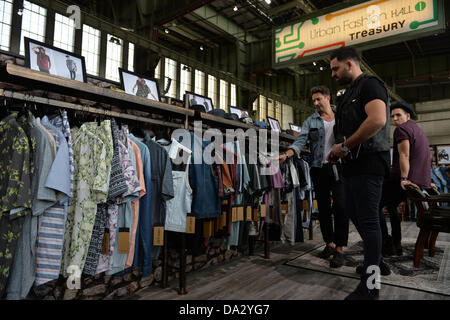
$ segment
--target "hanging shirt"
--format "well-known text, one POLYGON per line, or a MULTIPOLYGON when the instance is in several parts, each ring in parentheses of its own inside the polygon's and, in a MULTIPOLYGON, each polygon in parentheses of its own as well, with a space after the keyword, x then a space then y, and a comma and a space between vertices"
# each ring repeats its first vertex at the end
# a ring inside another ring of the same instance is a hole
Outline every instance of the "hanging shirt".
POLYGON ((192 196, 192 190, 189 184, 189 165, 192 153, 190 149, 184 146, 172 138, 172 145, 167 146, 169 158, 171 159, 173 163, 181 151, 183 152, 183 159, 185 164, 187 164, 184 171, 172 170, 172 174, 174 191, 174 197, 166 202, 166 210, 165 229, 169 231, 186 233, 186 214, 191 212, 192 196))
POLYGON ((13 263, 14 256, 18 240, 22 231, 25 216, 31 212, 32 202, 31 178, 34 172, 34 164, 33 159, 35 151, 35 138, 30 135, 33 125, 29 120, 29 116, 22 116, 18 118, 18 113, 14 113, 0 121, 0 162, 0 298, 4 294, 10 274, 10 269, 13 263))
POLYGON ((150 152, 147 146, 142 142, 137 139, 134 135, 130 134, 130 138, 134 141, 139 148, 141 152, 145 182, 146 193, 139 201, 139 214, 138 227, 136 232, 135 251, 133 261, 133 266, 138 266, 140 256, 142 259, 142 276, 146 277, 150 275, 152 271, 152 262, 151 247, 153 231, 152 228, 151 183, 152 177, 150 152))
POLYGON ((131 267, 133 263, 134 255, 135 251, 136 233, 138 225, 139 217, 140 204, 140 200, 146 193, 145 180, 143 166, 142 155, 140 150, 136 143, 131 139, 130 140, 136 159, 136 165, 137 173, 140 184, 141 189, 139 192, 139 198, 131 202, 132 220, 130 229, 129 248, 128 254, 125 266, 125 268, 131 267))
POLYGON ((110 120, 104 120, 99 127, 97 123, 84 123, 74 135, 74 162, 75 166, 74 181, 74 204, 69 209, 64 245, 64 262, 63 275, 67 277, 67 268, 72 265, 79 267, 80 272, 82 272, 86 258, 89 246, 97 210, 97 203, 105 203, 107 198, 113 152, 111 128, 110 120))
MULTIPOLYGON (((151 140, 149 135, 145 135, 144 142, 149 149, 152 160, 151 161, 151 187, 152 199, 151 203, 152 209, 152 226, 164 226, 166 210, 166 204, 165 202, 174 197, 171 162, 165 149, 154 141, 151 140)), ((152 257, 154 260, 158 259, 161 247, 152 246, 152 257)))
POLYGON ((33 201, 32 214, 25 217, 22 231, 17 246, 17 250, 15 255, 7 288, 7 300, 16 300, 25 299, 32 287, 35 278, 36 258, 36 244, 38 229, 39 216, 46 210, 54 205, 56 201, 56 195, 55 190, 45 187, 45 183, 46 179, 49 174, 53 160, 50 144, 47 134, 38 126, 35 118, 31 115, 31 119, 34 126, 30 134, 36 139, 35 170, 32 179, 32 189, 33 201))
POLYGON ((56 127, 49 121, 47 117, 43 117, 41 124, 47 131, 51 133, 57 147, 56 154, 49 173, 47 177, 45 186, 56 191, 58 201, 52 207, 47 209, 40 217, 38 235, 36 246, 36 269, 35 286, 41 285, 51 280, 58 279, 61 266, 62 252, 64 242, 65 224, 68 210, 67 206, 70 199, 69 195, 72 189, 72 184, 70 178, 70 160, 68 144, 63 131, 63 126, 56 127))

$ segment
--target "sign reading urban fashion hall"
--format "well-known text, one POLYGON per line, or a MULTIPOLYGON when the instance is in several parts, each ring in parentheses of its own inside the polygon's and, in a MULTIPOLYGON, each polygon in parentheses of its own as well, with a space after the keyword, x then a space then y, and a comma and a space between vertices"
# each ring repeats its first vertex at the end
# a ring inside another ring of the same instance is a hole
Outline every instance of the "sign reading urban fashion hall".
POLYGON ((308 62, 341 46, 372 47, 407 40, 431 32, 444 29, 443 22, 443 8, 441 0, 374 0, 364 2, 345 8, 284 26, 273 30, 274 52, 273 67, 279 67, 308 62))

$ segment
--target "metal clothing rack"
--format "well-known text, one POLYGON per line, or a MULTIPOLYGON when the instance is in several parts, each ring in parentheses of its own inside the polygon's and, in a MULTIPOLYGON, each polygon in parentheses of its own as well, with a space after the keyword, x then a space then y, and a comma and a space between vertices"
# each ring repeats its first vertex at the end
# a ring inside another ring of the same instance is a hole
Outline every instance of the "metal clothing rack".
MULTIPOLYGON (((253 128, 257 132, 262 129, 237 121, 222 118, 209 114, 203 113, 199 116, 192 110, 155 101, 100 87, 94 85, 47 74, 9 63, 5 66, 0 66, 0 74, 2 81, 0 85, 0 97, 63 108, 105 116, 124 119, 153 125, 192 130, 188 120, 199 119, 218 128, 239 128, 246 129, 253 128), (67 102, 37 95, 34 90, 39 90, 93 101, 117 107, 121 109, 130 109, 173 117, 182 120, 184 124, 137 116, 123 112, 113 111, 76 103, 67 102)), ((181 233, 180 262, 179 295, 187 294, 185 269, 186 265, 186 233, 181 233)), ((164 231, 164 238, 161 288, 168 288, 168 231, 164 231)), ((269 259, 270 247, 268 235, 268 226, 266 223, 265 238, 265 258, 269 259)), ((297 137, 283 133, 279 134, 280 141, 286 141, 293 142, 297 137)))

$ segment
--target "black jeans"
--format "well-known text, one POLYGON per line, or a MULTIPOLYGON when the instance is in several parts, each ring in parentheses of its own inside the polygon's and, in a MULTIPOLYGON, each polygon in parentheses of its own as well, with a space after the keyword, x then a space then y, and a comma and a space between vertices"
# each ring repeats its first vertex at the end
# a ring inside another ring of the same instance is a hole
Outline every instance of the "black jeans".
POLYGON ((357 229, 364 243, 364 271, 369 266, 374 265, 378 266, 381 259, 381 252, 382 240, 379 217, 379 208, 382 192, 383 177, 374 175, 361 175, 359 176, 345 177, 344 180, 346 200, 346 209, 349 217, 357 229))
MULTIPOLYGON (((331 165, 325 164, 322 168, 312 167, 310 171, 314 186, 316 198, 318 202, 319 218, 321 232, 325 243, 335 243, 336 246, 347 246, 348 239, 349 225, 348 217, 345 211, 345 200, 344 187, 341 174, 339 177, 339 181, 336 181, 331 165), (334 216, 334 229, 333 226, 332 213, 334 216), (333 199, 333 203, 331 203, 331 198, 333 199)), ((339 168, 338 172, 341 172, 340 166, 339 168)))
POLYGON ((392 239, 394 243, 400 243, 402 238, 401 231, 401 220, 397 208, 401 202, 406 200, 406 195, 405 191, 401 188, 399 180, 386 180, 383 184, 382 198, 380 205, 380 222, 383 240, 388 237, 388 232, 387 225, 382 209, 385 205, 389 213, 392 232, 392 239))

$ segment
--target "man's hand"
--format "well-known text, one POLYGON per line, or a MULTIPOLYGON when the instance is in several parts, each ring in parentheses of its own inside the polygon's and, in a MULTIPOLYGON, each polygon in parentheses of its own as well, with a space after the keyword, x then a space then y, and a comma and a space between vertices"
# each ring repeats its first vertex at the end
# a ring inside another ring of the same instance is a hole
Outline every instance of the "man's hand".
POLYGON ((294 149, 288 149, 287 151, 281 154, 280 155, 273 158, 274 161, 278 161, 279 163, 283 163, 285 161, 290 157, 291 157, 296 153, 292 150, 294 149))
POLYGON ((341 144, 335 144, 335 146, 334 144, 330 153, 329 153, 327 157, 327 161, 331 163, 337 163, 340 158, 342 158, 346 157, 348 153, 343 152, 341 148, 341 144))
POLYGON ((409 180, 401 180, 400 184, 403 190, 407 190, 406 189, 407 186, 411 186, 417 189, 420 189, 419 186, 418 186, 409 180))

